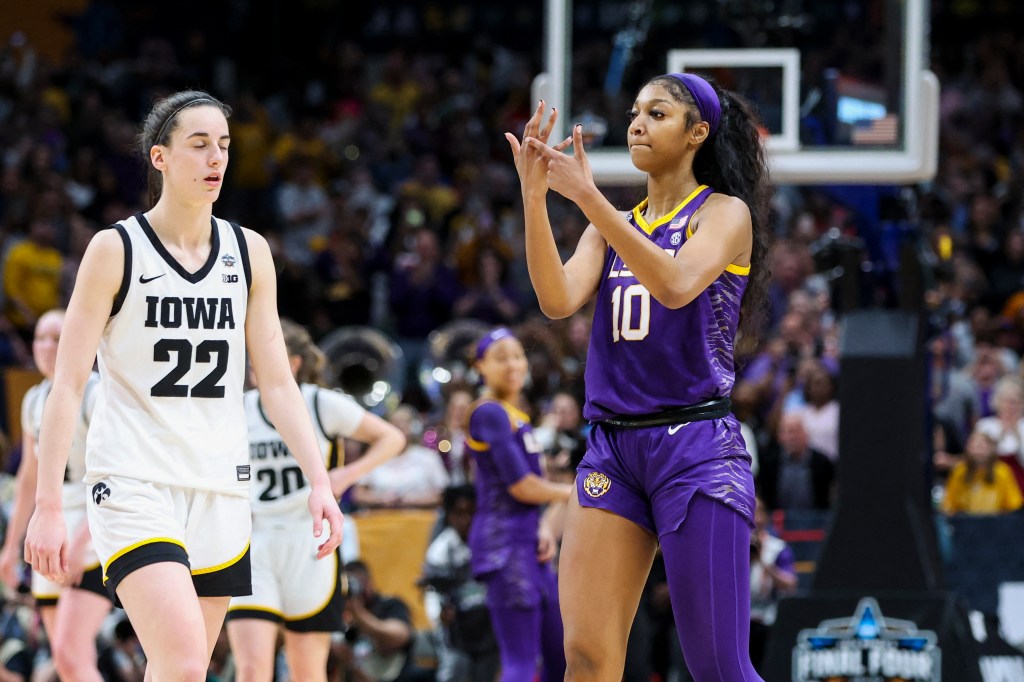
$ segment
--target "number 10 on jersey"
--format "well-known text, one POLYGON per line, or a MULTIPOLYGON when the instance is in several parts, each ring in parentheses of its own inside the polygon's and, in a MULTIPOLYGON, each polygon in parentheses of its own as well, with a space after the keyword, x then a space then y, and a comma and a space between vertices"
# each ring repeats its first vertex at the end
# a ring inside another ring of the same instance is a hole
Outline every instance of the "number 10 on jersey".
POLYGON ((612 307, 613 343, 621 340, 630 341, 642 341, 650 332, 650 292, 641 284, 633 284, 625 287, 617 285, 612 293, 612 307), (634 317, 634 307, 638 308, 638 314, 634 317), (639 299, 638 306, 634 305, 634 299, 639 299))

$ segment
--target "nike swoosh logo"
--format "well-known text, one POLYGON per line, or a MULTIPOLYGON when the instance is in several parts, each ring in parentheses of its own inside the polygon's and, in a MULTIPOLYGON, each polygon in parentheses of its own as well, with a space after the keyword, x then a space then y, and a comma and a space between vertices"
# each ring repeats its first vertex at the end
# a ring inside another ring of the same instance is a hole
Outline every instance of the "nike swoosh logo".
POLYGON ((681 428, 687 424, 679 424, 668 427, 668 434, 673 435, 681 429, 681 428))
POLYGON ((154 277, 146 278, 145 276, 140 274, 139 280, 140 284, 144 284, 152 281, 161 277, 167 273, 163 273, 154 277))

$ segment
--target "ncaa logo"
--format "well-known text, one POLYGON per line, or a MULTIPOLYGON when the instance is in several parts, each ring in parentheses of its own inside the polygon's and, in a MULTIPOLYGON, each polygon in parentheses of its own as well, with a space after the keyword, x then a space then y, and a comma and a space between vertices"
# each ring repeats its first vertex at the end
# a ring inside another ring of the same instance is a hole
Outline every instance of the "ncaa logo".
POLYGON ((92 498, 95 504, 98 505, 111 496, 111 489, 103 482, 98 482, 92 489, 92 498))
POLYGON ((610 479, 604 474, 597 472, 592 472, 584 479, 583 488, 587 495, 593 498, 598 498, 604 495, 610 489, 611 483, 610 479))

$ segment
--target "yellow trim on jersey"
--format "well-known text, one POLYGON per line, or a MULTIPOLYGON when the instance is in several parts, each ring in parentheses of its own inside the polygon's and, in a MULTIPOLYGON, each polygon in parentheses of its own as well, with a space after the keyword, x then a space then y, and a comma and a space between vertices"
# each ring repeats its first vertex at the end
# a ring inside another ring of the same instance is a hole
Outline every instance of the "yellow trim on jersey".
MULTIPOLYGON (((478 401, 472 409, 475 411, 479 406, 486 402, 491 402, 495 403, 505 411, 508 418, 511 431, 514 433, 518 430, 515 423, 517 420, 523 422, 525 426, 531 423, 530 417, 524 412, 513 405, 505 401, 492 398, 485 398, 478 401)), ((487 452, 490 448, 488 443, 476 440, 467 434, 465 438, 465 445, 477 452, 487 452)))
POLYGON ((228 612, 243 610, 246 611, 254 610, 252 611, 259 611, 269 613, 280 618, 284 619, 284 614, 279 610, 267 607, 252 605, 241 605, 237 606, 229 606, 228 612))
MULTIPOLYGON (((752 266, 742 266, 731 263, 726 266, 725 271, 736 275, 745 276, 749 275, 752 266)), ((688 224, 686 228, 686 237, 688 241, 691 238, 695 232, 691 224, 688 224)))
MULTIPOLYGON (((653 233, 655 229, 669 222, 692 200, 701 192, 707 189, 707 185, 700 185, 676 207, 666 215, 656 220, 653 224, 649 224, 643 216, 642 212, 648 205, 649 198, 645 198, 642 202, 633 209, 633 217, 637 224, 645 233, 649 235, 653 233)), ((686 236, 690 236, 689 229, 686 236)))
POLYGON ((49 599, 58 600, 60 596, 60 593, 54 594, 38 594, 34 592, 32 594, 33 598, 38 600, 43 599, 49 599))
POLYGON ((90 566, 87 566, 83 568, 83 572, 86 572, 94 570, 101 567, 101 563, 102 562, 98 561, 96 563, 90 566))
POLYGON ((108 580, 107 573, 110 565, 115 561, 128 553, 145 545, 161 542, 171 543, 179 546, 187 552, 184 544, 180 541, 172 538, 158 537, 137 542, 115 553, 106 563, 103 568, 103 580, 105 584, 108 580))
POLYGON ((242 559, 249 550, 251 544, 247 542, 245 548, 235 557, 225 562, 206 568, 191 570, 191 574, 194 576, 207 574, 219 571, 227 568, 233 565, 242 559))
POLYGON ((501 400, 499 403, 513 420, 518 419, 526 424, 530 424, 530 419, 528 415, 511 404, 501 400))
MULTIPOLYGON (((329 604, 339 586, 335 585, 334 589, 331 590, 326 599, 315 609, 305 614, 283 618, 289 622, 299 621, 310 618, 322 612, 329 604)), ((334 574, 337 575, 339 570, 338 563, 338 552, 336 551, 331 553, 335 563, 334 574)))

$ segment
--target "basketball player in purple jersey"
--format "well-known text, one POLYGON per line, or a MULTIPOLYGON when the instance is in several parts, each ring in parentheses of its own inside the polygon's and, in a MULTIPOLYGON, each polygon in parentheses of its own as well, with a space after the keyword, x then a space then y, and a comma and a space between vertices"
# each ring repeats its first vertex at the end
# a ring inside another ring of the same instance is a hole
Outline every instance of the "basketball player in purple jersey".
POLYGON ((568 681, 608 681, 621 679, 629 629, 658 544, 663 552, 678 631, 688 668, 697 682, 747 682, 760 680, 749 660, 749 537, 753 525, 754 493, 749 457, 728 399, 734 380, 733 349, 742 304, 746 323, 762 299, 766 278, 768 170, 755 119, 744 100, 689 73, 655 77, 640 90, 632 109, 628 137, 632 163, 647 175, 647 197, 625 218, 601 194, 594 183, 578 125, 567 139, 551 148, 546 144, 557 113, 553 111, 542 131, 543 101, 527 125, 522 143, 507 133, 522 184, 529 272, 543 311, 552 319, 570 316, 596 294, 597 302, 586 369, 586 416, 594 425, 569 505, 559 570, 568 681), (591 222, 570 259, 563 265, 555 247, 544 199, 549 187, 576 203, 591 222))
POLYGON ((500 682, 527 682, 535 679, 538 659, 543 661, 542 682, 562 681, 566 667, 562 648, 563 630, 559 613, 557 580, 550 564, 555 552, 555 541, 541 517, 541 504, 560 504, 569 497, 572 485, 551 482, 542 477, 540 462, 541 449, 533 438, 529 417, 518 408, 528 368, 523 346, 510 330, 499 327, 478 342, 475 366, 484 380, 485 393, 470 411, 467 443, 476 463, 477 509, 469 535, 473 576, 487 585, 487 602, 498 643, 502 669, 500 682))

